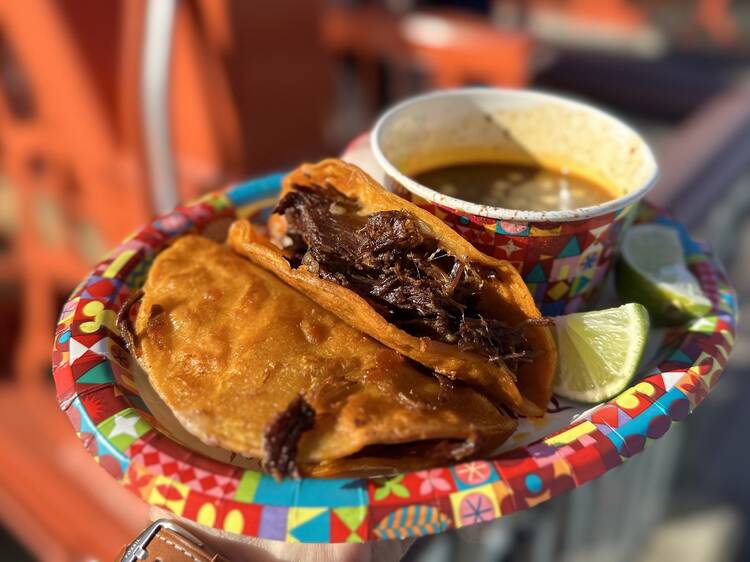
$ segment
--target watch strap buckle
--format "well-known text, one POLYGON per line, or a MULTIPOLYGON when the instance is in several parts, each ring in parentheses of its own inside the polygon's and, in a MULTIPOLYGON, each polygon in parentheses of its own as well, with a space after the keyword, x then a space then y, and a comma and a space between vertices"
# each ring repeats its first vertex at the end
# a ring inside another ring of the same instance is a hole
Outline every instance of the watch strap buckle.
POLYGON ((138 562, 145 559, 148 555, 147 546, 153 539, 161 528, 166 528, 198 546, 202 547, 203 543, 191 533, 177 525, 167 519, 159 519, 147 527, 125 550, 121 562, 138 562))

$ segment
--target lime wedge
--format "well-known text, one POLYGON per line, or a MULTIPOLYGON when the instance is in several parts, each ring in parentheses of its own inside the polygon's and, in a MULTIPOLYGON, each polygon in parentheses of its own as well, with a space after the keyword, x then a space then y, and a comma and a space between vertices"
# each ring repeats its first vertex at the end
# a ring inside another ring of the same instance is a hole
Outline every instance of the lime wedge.
POLYGON ((631 303, 619 307, 598 311, 571 314, 555 318, 555 330, 558 343, 559 361, 554 390, 559 396, 580 402, 595 403, 611 398, 625 389, 637 370, 647 340, 649 328, 649 318, 647 310, 641 304, 631 303))
POLYGON ((678 234, 675 229, 665 225, 655 224, 646 224, 632 227, 625 233, 622 243, 620 256, 616 268, 616 283, 618 291, 625 301, 642 303, 649 311, 655 324, 674 325, 704 314, 710 310, 711 304, 702 292, 699 283, 687 268, 683 248, 678 234))

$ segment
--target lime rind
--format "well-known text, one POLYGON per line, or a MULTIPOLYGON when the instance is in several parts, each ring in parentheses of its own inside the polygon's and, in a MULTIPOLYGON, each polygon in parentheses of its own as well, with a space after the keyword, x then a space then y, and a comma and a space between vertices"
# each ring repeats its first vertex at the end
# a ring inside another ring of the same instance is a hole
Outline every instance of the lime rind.
POLYGON ((688 269, 683 248, 679 234, 674 228, 659 224, 645 224, 631 227, 625 234, 622 245, 621 254, 616 267, 616 284, 622 299, 632 302, 638 302, 647 307, 655 323, 666 325, 678 324, 704 314, 711 309, 711 302, 704 294, 698 281, 688 269))

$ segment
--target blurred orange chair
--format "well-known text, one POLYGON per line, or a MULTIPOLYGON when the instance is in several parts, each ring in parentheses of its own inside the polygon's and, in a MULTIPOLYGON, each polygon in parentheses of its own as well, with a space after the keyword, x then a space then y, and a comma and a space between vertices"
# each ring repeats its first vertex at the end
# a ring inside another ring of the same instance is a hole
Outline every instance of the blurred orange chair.
POLYGON ((383 9, 374 7, 353 8, 329 7, 323 19, 322 35, 327 46, 334 53, 355 56, 361 76, 368 88, 373 89, 373 65, 381 60, 403 67, 416 66, 425 72, 429 87, 454 87, 469 83, 483 83, 496 86, 521 87, 527 84, 529 79, 533 44, 528 35, 519 31, 499 29, 480 17, 453 10, 446 10, 410 13, 400 16, 383 9))
POLYGON ((0 519, 42 560, 64 560, 90 558, 107 559, 144 524, 146 507, 114 483, 93 463, 58 410, 47 380, 54 322, 61 294, 76 285, 90 264, 137 226, 180 200, 193 198, 243 173, 243 148, 229 86, 219 59, 228 42, 228 12, 224 1, 121 0, 117 2, 78 2, 67 0, 28 0, 0 2, 0 168, 8 180, 18 216, 8 249, 0 261, 3 282, 16 281, 21 287, 21 331, 14 361, 14 377, 0 385, 0 519))

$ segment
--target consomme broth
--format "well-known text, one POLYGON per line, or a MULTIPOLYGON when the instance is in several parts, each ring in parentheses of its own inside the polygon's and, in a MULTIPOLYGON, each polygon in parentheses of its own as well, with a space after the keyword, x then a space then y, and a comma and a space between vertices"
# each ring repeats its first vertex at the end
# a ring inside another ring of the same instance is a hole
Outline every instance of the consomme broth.
POLYGON ((539 211, 565 210, 597 205, 618 197, 612 190, 580 177, 567 173, 534 166, 497 162, 481 162, 453 165, 437 168, 410 175, 414 180, 423 185, 446 195, 473 203, 516 210, 539 211))

